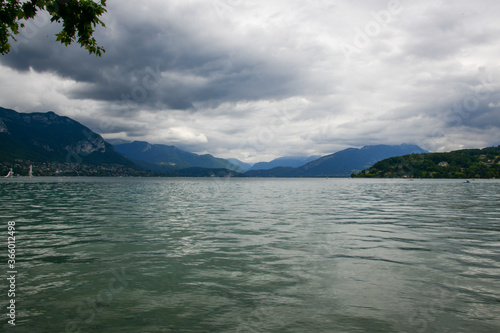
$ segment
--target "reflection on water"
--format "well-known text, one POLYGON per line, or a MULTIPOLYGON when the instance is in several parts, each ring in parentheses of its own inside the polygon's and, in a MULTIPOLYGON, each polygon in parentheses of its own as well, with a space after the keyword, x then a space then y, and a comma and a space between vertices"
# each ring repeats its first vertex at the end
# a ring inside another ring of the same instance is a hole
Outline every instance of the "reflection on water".
MULTIPOLYGON (((17 269, 16 328, 1 323, 6 331, 31 332, 414 332, 500 332, 500 291, 498 285, 500 270, 500 194, 498 181, 479 181, 468 184, 453 180, 431 181, 320 179, 215 179, 20 178, 0 181, 0 222, 5 226, 9 220, 16 220, 17 269)), ((5 295, 0 301, 4 310, 8 300, 5 295)), ((4 279, 0 284, 4 291, 7 285, 4 279)), ((4 250, 1 259, 6 263, 7 257, 4 250)))

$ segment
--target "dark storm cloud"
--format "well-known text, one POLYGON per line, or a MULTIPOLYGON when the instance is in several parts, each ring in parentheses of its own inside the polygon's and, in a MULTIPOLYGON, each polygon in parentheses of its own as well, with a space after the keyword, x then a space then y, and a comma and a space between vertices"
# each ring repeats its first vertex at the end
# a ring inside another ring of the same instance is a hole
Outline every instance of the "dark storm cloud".
POLYGON ((468 127, 481 130, 486 130, 496 128, 500 128, 500 103, 497 104, 481 102, 476 103, 472 100, 464 105, 464 103, 460 104, 460 101, 447 111, 443 117, 446 122, 446 126, 451 127, 468 127))
MULTIPOLYGON (((28 43, 21 45, 22 52, 11 54, 2 59, 2 63, 18 70, 25 71, 31 69, 41 72, 51 72, 84 84, 74 88, 67 93, 68 97, 76 99, 137 103, 150 110, 167 109, 192 109, 195 102, 206 102, 216 105, 224 101, 255 100, 266 98, 282 98, 296 93, 290 83, 298 79, 295 71, 286 64, 266 59, 267 54, 241 49, 231 44, 222 43, 217 31, 211 32, 206 20, 200 22, 190 21, 188 26, 183 18, 175 15, 165 17, 164 21, 146 22, 134 18, 134 8, 111 2, 109 11, 119 16, 107 22, 107 28, 97 31, 97 41, 106 47, 106 52, 102 58, 90 57, 76 46, 67 48, 50 42, 45 38, 34 38, 28 43), (144 80, 157 80, 158 84, 153 87, 144 87, 144 80), (156 77, 151 77, 151 69, 155 71, 156 77)), ((38 36, 52 36, 58 29, 53 25, 45 25, 38 30, 38 36)))

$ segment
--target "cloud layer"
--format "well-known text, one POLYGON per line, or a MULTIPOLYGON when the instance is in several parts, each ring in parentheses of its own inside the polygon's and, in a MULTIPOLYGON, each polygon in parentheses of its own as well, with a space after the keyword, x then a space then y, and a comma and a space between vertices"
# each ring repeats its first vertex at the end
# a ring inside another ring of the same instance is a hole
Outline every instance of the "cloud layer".
POLYGON ((454 1, 358 1, 350 3, 330 0, 305 1, 181 0, 168 2, 153 0, 143 4, 128 0, 108 1, 108 12, 103 19, 107 27, 97 31, 97 40, 107 51, 101 59, 91 56, 77 46, 64 47, 56 43, 53 36, 58 27, 42 15, 25 30, 9 55, 0 57, 0 105, 25 112, 54 110, 58 114, 72 117, 107 137, 171 144, 193 151, 254 162, 286 155, 328 154, 344 148, 383 143, 415 143, 431 151, 444 151, 468 147, 482 147, 500 144, 500 67, 497 59, 500 52, 500 4, 496 1, 454 1))

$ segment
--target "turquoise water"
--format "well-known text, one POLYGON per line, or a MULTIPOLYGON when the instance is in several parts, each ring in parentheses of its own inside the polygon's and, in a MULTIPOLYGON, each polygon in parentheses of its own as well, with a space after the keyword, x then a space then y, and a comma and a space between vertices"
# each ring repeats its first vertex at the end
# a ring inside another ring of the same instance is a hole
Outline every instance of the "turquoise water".
POLYGON ((418 180, 274 179, 22 178, 0 180, 0 220, 3 249, 0 254, 2 276, 7 276, 7 222, 16 221, 16 327, 9 326, 6 307, 9 301, 7 279, 1 279, 0 304, 4 312, 1 326, 4 332, 500 332, 500 182, 483 180, 465 184, 459 180, 418 180))

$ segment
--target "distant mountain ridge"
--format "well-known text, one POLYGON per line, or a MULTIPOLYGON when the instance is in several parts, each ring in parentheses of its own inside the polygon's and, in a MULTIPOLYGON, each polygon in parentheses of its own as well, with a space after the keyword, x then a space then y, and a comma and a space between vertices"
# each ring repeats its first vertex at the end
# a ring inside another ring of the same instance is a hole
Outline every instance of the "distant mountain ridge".
POLYGON ((249 170, 268 170, 277 167, 299 167, 303 165, 313 161, 321 157, 320 155, 316 155, 307 157, 301 156, 288 156, 277 158, 269 162, 259 162, 253 165, 249 170))
POLYGON ((145 169, 155 171, 168 172, 181 169, 195 167, 213 169, 226 169, 238 172, 244 172, 239 166, 235 165, 224 159, 215 157, 209 154, 200 155, 182 150, 174 146, 159 144, 153 144, 143 141, 135 141, 130 143, 115 144, 114 147, 116 151, 131 159, 135 163, 139 166, 145 169))
POLYGON ((246 163, 239 160, 235 158, 227 158, 226 160, 233 164, 238 166, 244 171, 246 171, 250 169, 250 168, 254 165, 250 163, 246 163))
POLYGON ((356 148, 350 148, 322 157, 297 168, 280 167, 267 170, 255 170, 246 172, 245 175, 251 177, 348 177, 354 172, 358 172, 369 167, 379 161, 389 157, 398 156, 415 153, 425 153, 427 151, 415 145, 405 144, 399 145, 378 145, 366 146, 360 149, 356 148))

